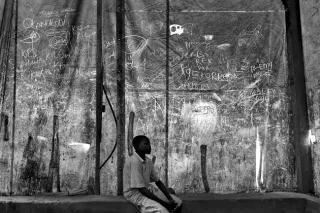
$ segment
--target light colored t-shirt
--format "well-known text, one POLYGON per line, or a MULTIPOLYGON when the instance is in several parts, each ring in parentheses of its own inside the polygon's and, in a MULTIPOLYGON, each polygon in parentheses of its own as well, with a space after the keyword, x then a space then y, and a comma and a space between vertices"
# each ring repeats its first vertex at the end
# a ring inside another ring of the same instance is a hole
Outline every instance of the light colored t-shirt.
POLYGON ((128 158, 128 159, 125 164, 124 169, 124 177, 123 181, 124 185, 124 193, 132 191, 136 191, 138 188, 147 187, 149 186, 150 182, 154 182, 159 180, 158 176, 154 168, 154 166, 152 160, 147 157, 144 161, 135 151, 134 154, 128 158))

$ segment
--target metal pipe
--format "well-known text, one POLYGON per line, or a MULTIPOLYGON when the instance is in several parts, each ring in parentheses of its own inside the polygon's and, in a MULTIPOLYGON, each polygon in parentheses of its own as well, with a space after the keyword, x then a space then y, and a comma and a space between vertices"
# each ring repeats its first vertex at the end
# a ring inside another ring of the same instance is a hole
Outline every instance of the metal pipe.
POLYGON ((15 139, 15 127, 16 107, 16 81, 17 61, 17 43, 18 23, 18 0, 16 0, 15 3, 15 37, 14 56, 14 65, 13 88, 13 99, 12 118, 12 138, 11 155, 11 159, 10 178, 10 195, 14 194, 13 193, 13 169, 14 159, 15 139))
POLYGON ((170 30, 169 19, 169 0, 167 0, 166 3, 166 92, 165 90, 166 103, 165 126, 165 184, 168 188, 169 180, 168 182, 169 177, 168 177, 169 157, 169 82, 169 74, 170 76, 169 67, 169 34, 170 30))
POLYGON ((123 171, 125 159, 125 125, 125 68, 125 15, 124 0, 117 0, 116 3, 116 60, 117 66, 117 104, 118 104, 116 112, 117 112, 117 194, 122 196, 123 192, 123 171))
POLYGON ((97 0, 97 26, 96 37, 97 41, 96 52, 96 146, 95 179, 95 194, 100 194, 100 147, 102 135, 102 96, 103 94, 102 89, 103 83, 103 79, 102 52, 102 0, 97 0))

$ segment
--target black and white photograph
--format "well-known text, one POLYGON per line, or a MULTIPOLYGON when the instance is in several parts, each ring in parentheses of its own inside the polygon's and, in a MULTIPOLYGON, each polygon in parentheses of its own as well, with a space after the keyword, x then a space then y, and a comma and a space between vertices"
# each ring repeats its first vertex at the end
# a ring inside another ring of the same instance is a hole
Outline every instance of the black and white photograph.
POLYGON ((0 0, 0 213, 320 213, 320 0, 0 0))

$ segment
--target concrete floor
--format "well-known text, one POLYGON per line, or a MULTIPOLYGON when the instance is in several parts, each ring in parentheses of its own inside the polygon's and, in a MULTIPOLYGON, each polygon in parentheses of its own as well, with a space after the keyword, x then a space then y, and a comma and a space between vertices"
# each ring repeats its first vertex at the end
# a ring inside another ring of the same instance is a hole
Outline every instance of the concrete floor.
MULTIPOLYGON (((271 193, 225 194, 185 194, 179 195, 184 201, 183 213, 259 213, 320 213, 320 199, 307 195, 295 193, 277 192, 271 193)), ((27 197, 23 196, 4 197, 4 196, 0 198, 0 213, 68 213, 72 212, 87 213, 133 213, 137 212, 134 207, 125 201, 122 197, 100 196, 31 196, 27 197)))

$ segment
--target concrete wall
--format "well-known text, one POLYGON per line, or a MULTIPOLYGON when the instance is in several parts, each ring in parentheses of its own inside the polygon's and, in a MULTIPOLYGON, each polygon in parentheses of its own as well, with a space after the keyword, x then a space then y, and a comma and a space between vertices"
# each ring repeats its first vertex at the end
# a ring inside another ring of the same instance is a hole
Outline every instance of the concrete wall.
MULTIPOLYGON (((202 179, 200 145, 207 145, 207 163, 208 185, 212 192, 246 191, 255 189, 256 180, 261 181, 263 186, 271 190, 294 190, 296 185, 294 170, 294 153, 290 130, 290 100, 287 89, 287 78, 284 13, 281 1, 251 1, 247 0, 213 1, 202 0, 192 1, 171 1, 170 24, 184 25, 184 34, 174 34, 170 36, 169 70, 170 80, 169 109, 165 108, 165 87, 166 55, 165 20, 166 5, 164 0, 142 1, 127 1, 126 31, 128 35, 126 54, 127 119, 130 111, 135 111, 134 134, 146 134, 151 138, 153 153, 157 158, 156 165, 161 177, 165 177, 165 152, 169 154, 169 184, 179 192, 204 192, 202 179), (165 121, 166 109, 169 114, 169 150, 165 150, 165 121), (257 177, 257 163, 261 167, 261 177, 257 177), (256 154, 261 153, 260 159, 256 154)), ((41 174, 45 177, 48 173, 53 126, 52 118, 55 113, 61 117, 59 137, 61 144, 60 170, 63 189, 85 187, 93 173, 94 145, 94 85, 93 80, 95 69, 95 1, 85 3, 79 16, 79 23, 71 23, 76 4, 67 5, 69 1, 21 0, 20 4, 19 21, 19 60, 16 156, 14 167, 14 184, 16 193, 23 191, 17 186, 28 160, 23 153, 32 152, 30 157, 40 161, 41 174), (78 34, 77 49, 80 53, 78 59, 73 58, 74 71, 63 75, 62 88, 55 88, 56 76, 64 56, 57 54, 56 45, 66 45, 65 41, 58 32, 70 33, 69 28, 78 34), (25 40, 34 31, 42 37, 31 45, 25 40), (66 24, 55 28, 44 23, 51 20, 66 24), (85 154, 79 147, 82 143, 92 146, 85 154), (30 27, 31 19, 39 25, 30 27), (28 143, 29 132, 34 140, 28 143), (40 69, 34 65, 45 67, 44 71, 40 69), (56 100, 59 104, 52 104, 51 100, 56 100), (31 53, 35 48, 36 56, 31 53)), ((317 94, 317 56, 317 9, 309 5, 316 5, 316 1, 302 1, 304 29, 304 46, 306 51, 307 83, 311 94, 317 94)), ((109 1, 104 18, 105 83, 110 91, 110 97, 113 107, 117 107, 115 95, 115 10, 113 1, 109 1)), ((107 157, 115 142, 115 124, 108 104, 103 119, 102 160, 107 157)), ((116 158, 114 155, 101 172, 101 190, 103 194, 114 194, 116 190, 116 158)), ((310 120, 316 129, 317 95, 310 95, 310 108, 315 116, 310 120)), ((8 174, 9 151, 0 151, 4 164, 0 169, 8 174)), ((0 176, 0 191, 8 191, 8 176, 0 176)), ((1 141, 2 150, 9 150, 9 141, 1 141)))

